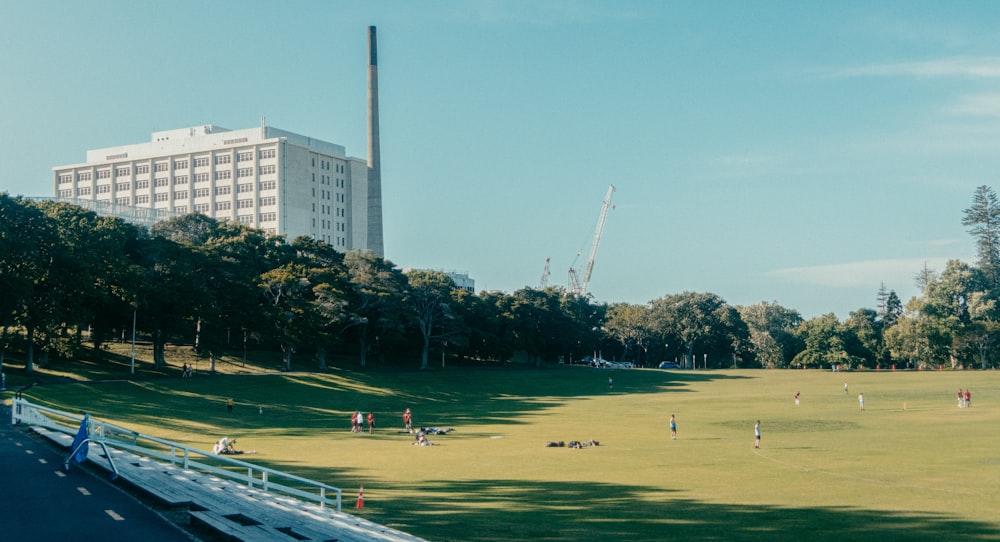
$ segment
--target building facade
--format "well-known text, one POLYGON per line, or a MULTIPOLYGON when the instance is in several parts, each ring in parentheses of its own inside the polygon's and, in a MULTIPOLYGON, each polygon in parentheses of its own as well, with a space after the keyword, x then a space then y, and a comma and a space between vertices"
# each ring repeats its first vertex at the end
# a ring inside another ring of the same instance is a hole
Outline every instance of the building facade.
POLYGON ((217 219, 237 221, 275 235, 285 235, 288 240, 305 235, 328 243, 341 252, 352 249, 370 250, 383 258, 381 191, 379 175, 372 175, 368 160, 346 156, 345 147, 261 124, 259 128, 231 130, 209 125, 153 133, 150 142, 88 151, 86 162, 53 168, 54 195, 61 200, 91 200, 115 207, 133 207, 155 209, 170 214, 200 213, 217 219))

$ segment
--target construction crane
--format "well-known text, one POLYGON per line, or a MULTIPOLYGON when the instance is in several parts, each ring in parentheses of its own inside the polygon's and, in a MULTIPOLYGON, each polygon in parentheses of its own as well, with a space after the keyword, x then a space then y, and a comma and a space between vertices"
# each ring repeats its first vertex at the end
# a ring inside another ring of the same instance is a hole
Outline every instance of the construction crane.
POLYGON ((603 233, 608 212, 611 207, 611 200, 615 189, 614 185, 610 185, 604 200, 596 227, 589 256, 581 279, 572 265, 569 270, 569 284, 568 286, 570 293, 578 297, 586 296, 599 246, 603 233))
POLYGON ((550 258, 546 258, 543 273, 541 277, 540 284, 540 288, 545 288, 548 284, 548 279, 550 275, 550 258))

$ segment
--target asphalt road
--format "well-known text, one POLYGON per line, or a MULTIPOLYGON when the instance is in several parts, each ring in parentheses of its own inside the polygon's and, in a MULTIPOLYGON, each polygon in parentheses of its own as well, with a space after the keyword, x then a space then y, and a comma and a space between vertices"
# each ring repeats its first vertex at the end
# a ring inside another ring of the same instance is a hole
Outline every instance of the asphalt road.
MULTIPOLYGON (((100 470, 91 472, 73 464, 68 472, 64 472, 63 465, 66 453, 23 428, 11 425, 10 407, 0 403, 0 539, 6 542, 33 541, 43 542, 52 541, 99 540, 103 542, 174 541, 190 542, 196 539, 143 504, 133 496, 107 481, 100 470)), ((96 459, 100 448, 91 445, 90 457, 96 459)))

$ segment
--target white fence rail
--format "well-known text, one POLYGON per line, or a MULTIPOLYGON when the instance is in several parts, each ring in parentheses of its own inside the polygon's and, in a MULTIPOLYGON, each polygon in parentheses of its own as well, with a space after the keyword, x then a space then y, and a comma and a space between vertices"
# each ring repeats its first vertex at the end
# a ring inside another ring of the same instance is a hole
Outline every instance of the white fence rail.
MULTIPOLYGON (((209 473, 267 491, 296 497, 306 501, 317 503, 320 507, 334 506, 337 512, 341 512, 342 498, 341 489, 315 481, 243 461, 186 446, 152 436, 146 435, 89 417, 88 432, 91 439, 111 447, 126 450, 138 455, 168 462, 186 469, 209 473)), ((84 416, 57 410, 31 403, 21 398, 15 398, 12 405, 12 423, 37 426, 71 435, 75 435, 84 416)))

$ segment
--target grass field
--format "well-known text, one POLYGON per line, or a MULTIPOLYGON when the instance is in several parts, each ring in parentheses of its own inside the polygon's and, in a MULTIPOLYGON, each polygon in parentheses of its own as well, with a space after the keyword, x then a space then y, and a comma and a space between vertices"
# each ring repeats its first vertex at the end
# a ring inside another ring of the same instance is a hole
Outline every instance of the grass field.
POLYGON ((344 488, 345 510, 352 511, 358 488, 364 484, 366 507, 358 515, 433 540, 636 540, 673 539, 724 540, 1000 540, 1000 372, 926 372, 714 371, 602 370, 561 367, 553 369, 452 369, 441 371, 389 373, 350 372, 259 374, 42 385, 28 390, 30 400, 70 411, 85 409, 97 417, 207 450, 222 435, 239 438, 239 447, 260 452, 247 459, 344 488), (452 434, 430 438, 437 446, 415 448, 409 435, 401 434, 401 413, 413 408, 416 425, 455 428, 452 434), (348 415, 355 409, 376 412, 375 436, 351 434, 348 415), (600 446, 580 450, 544 447, 547 441, 600 440, 600 446), (971 388, 973 408, 958 409, 954 396, 958 388, 971 388), (763 430, 761 450, 753 450, 753 424, 760 418, 763 430), (679 439, 671 442, 667 422, 671 413, 677 414, 679 439), (226 413, 225 398, 236 399, 235 414, 226 413), (866 412, 859 412, 857 393, 866 395, 866 412), (793 392, 801 391, 801 405, 794 406, 793 392))

